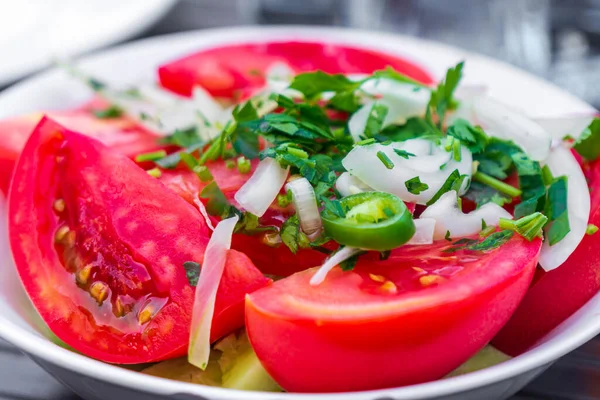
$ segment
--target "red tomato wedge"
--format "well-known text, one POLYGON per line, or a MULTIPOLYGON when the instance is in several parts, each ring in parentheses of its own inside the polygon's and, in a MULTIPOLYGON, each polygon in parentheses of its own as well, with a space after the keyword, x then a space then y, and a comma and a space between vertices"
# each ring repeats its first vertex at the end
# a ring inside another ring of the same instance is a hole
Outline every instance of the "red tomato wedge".
MULTIPOLYGON (((94 100, 93 102, 79 109, 68 111, 59 111, 47 113, 49 116, 64 126, 68 128, 95 138, 112 148, 130 157, 159 148, 158 136, 125 117, 105 119, 99 119, 93 115, 92 110, 107 108, 107 104, 99 100, 94 100)), ((5 193, 7 192, 13 169, 17 159, 31 133, 42 117, 42 112, 0 120, 0 190, 5 193)))
MULTIPOLYGON (((600 255, 598 243, 600 232, 593 235, 586 235, 576 249, 565 262, 558 268, 549 272, 538 269, 531 286, 514 315, 492 342, 496 347, 507 354, 515 356, 525 352, 552 330, 578 310, 600 290, 600 255)), ((600 161, 596 161, 588 170, 591 190, 591 212, 589 223, 600 227, 600 161)))
POLYGON ((541 239, 530 242, 516 235, 499 248, 485 252, 442 252, 450 245, 443 240, 428 246, 409 246, 396 250, 387 261, 360 261, 353 271, 346 272, 335 268, 321 285, 315 287, 308 285, 315 269, 295 274, 249 295, 246 302, 246 325, 249 337, 258 357, 271 376, 286 390, 300 392, 329 392, 365 390, 413 384, 441 378, 466 360, 486 344, 510 317, 530 284, 541 246, 541 239))
MULTIPOLYGON (((26 290, 39 313, 57 336, 78 351, 102 361, 127 364, 153 362, 185 354, 188 344, 194 289, 189 284, 183 264, 187 261, 202 262, 209 234, 205 221, 194 208, 127 158, 95 140, 68 130, 50 119, 44 118, 35 129, 18 162, 9 196, 9 234, 14 260, 26 290)), ((224 334, 243 325, 243 299, 246 294, 269 283, 245 256, 232 252, 219 288, 213 326, 214 335, 224 334)))
POLYGON ((270 67, 279 63, 285 64, 296 72, 320 70, 330 73, 368 73, 391 66, 398 71, 426 84, 433 83, 431 76, 425 71, 408 60, 371 50, 351 47, 344 45, 294 41, 276 42, 226 45, 221 47, 204 50, 164 65, 159 68, 159 77, 162 85, 173 92, 186 96, 191 96, 193 87, 199 85, 203 87, 215 97, 232 98, 243 98, 265 85, 265 74, 270 67))

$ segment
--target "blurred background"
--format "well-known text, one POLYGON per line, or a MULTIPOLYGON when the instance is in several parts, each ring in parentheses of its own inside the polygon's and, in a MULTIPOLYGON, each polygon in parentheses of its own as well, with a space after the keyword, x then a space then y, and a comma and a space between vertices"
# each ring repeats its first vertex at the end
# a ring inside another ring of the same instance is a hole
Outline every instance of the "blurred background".
POLYGON ((0 85, 9 83, 44 66, 51 58, 81 53, 133 38, 187 30, 224 26, 256 24, 285 24, 330 25, 394 32, 435 40, 502 59, 552 81, 596 106, 600 106, 600 91, 595 90, 600 77, 600 0, 301 0, 80 0, 0 0, 0 52, 4 55, 0 64, 0 85))
MULTIPOLYGON (((330 25, 393 32, 439 41, 506 61, 551 81, 600 108, 600 27, 600 0, 178 0, 0 0, 0 90, 49 65, 56 58, 88 53, 94 50, 143 37, 188 30, 237 25, 277 24, 330 25)), ((564 358, 534 382, 515 399, 600 399, 600 339, 596 339, 564 358)), ((0 341, 0 364, 9 365, 0 376, 0 399, 78 399, 13 348, 0 341)))

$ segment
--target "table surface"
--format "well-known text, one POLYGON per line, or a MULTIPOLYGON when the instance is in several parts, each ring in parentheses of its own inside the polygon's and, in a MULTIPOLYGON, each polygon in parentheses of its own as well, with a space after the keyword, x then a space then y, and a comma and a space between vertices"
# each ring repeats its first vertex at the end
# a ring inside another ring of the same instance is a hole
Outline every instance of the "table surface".
MULTIPOLYGON (((555 399, 560 400, 587 400, 600 399, 600 336, 560 360, 511 400, 555 399)), ((0 400, 81 400, 78 396, 72 393, 15 348, 0 340, 0 400)), ((223 2, 210 2, 206 0, 196 0, 195 4, 185 0, 178 4, 166 18, 144 36, 196 28, 248 22, 242 19, 232 21, 232 15, 222 5, 235 0, 223 0, 223 2), (205 8, 199 9, 202 4, 205 8)))

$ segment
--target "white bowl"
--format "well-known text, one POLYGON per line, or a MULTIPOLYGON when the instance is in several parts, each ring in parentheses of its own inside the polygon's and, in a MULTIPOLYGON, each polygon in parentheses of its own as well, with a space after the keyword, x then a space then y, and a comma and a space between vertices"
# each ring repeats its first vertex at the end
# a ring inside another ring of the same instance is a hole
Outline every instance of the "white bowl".
MULTIPOLYGON (((600 333, 600 294, 596 296, 530 351, 505 363, 468 375, 405 387, 365 392, 309 395, 245 392, 201 386, 152 377, 97 361, 59 347, 44 336, 45 329, 34 312, 16 275, 7 242, 5 217, 2 212, 2 229, 0 233, 0 253, 3 262, 0 271, 0 336, 22 350, 49 372, 86 399, 104 400, 114 398, 141 399, 168 399, 305 400, 325 399, 329 400, 472 399, 504 399, 515 393, 559 358, 600 333)), ((591 112, 592 107, 563 91, 539 79, 505 64, 477 55, 427 41, 387 34, 332 28, 264 27, 258 28, 231 28, 176 34, 135 42, 85 58, 80 67, 100 78, 116 84, 132 83, 153 78, 157 66, 163 62, 202 48, 227 43, 279 39, 298 39, 344 43, 376 49, 402 56, 423 66, 436 78, 441 78, 448 67, 466 59, 465 83, 487 85, 492 96, 522 109, 533 117, 554 116, 591 112)), ((92 95, 89 91, 59 70, 51 70, 10 88, 0 95, 0 117, 44 109, 75 107, 92 95)))

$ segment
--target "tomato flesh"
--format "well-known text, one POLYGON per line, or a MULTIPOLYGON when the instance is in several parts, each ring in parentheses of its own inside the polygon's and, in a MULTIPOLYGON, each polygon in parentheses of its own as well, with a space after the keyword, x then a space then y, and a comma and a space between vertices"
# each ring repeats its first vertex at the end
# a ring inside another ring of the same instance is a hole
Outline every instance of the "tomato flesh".
MULTIPOLYGON (((103 100, 96 99, 80 108, 68 111, 59 111, 48 113, 49 116, 62 125, 68 128, 95 138, 112 148, 132 158, 141 153, 154 150, 160 147, 157 136, 136 123, 132 120, 124 117, 105 119, 99 119, 92 114, 93 110, 105 109, 108 105, 103 100)), ((42 117, 43 113, 35 113, 18 117, 0 120, 0 181, 0 189, 3 193, 7 193, 13 169, 18 157, 31 133, 42 117)))
POLYGON ((448 242, 442 241, 429 246, 408 246, 394 251, 387 261, 362 260, 353 271, 345 272, 335 268, 320 286, 310 286, 309 281, 316 270, 307 270, 288 277, 249 295, 246 302, 246 325, 250 340, 261 362, 273 378, 286 390, 301 392, 331 392, 365 390, 413 384, 441 378, 462 363, 486 344, 508 319, 525 293, 533 275, 541 246, 541 239, 530 242, 516 235, 500 248, 483 253, 463 251, 448 253, 441 251, 449 246, 448 242))
MULTIPOLYGON (((299 271, 322 264, 327 255, 319 251, 311 249, 300 249, 295 255, 284 244, 280 243, 273 247, 266 244, 263 235, 256 235, 252 236, 241 234, 234 234, 232 240, 232 248, 246 254, 263 273, 279 276, 287 276, 299 271)), ((160 180, 168 187, 191 204, 196 205, 201 191, 209 183, 200 181, 196 174, 186 168, 163 171, 160 180)), ((235 169, 228 169, 223 161, 217 161, 206 164, 215 180, 226 196, 228 200, 235 204, 234 195, 252 174, 241 174, 235 169)), ((273 205, 261 219, 262 224, 280 227, 291 212, 281 209, 273 205)), ((252 162, 253 170, 257 162, 252 162)), ((215 218, 214 223, 218 222, 215 218)))
MULTIPOLYGON (((494 339, 493 344, 502 351, 512 356, 516 356, 526 351, 579 309, 600 290, 600 258, 598 254, 598 232, 593 235, 586 235, 576 249, 560 267, 547 273, 539 268, 532 284, 519 307, 506 325, 494 339)), ((596 161, 591 165, 584 166, 588 176, 591 193, 591 211, 589 223, 600 227, 600 161, 596 161)))
MULTIPOLYGON (((210 233, 203 218, 194 208, 130 160, 97 141, 66 129, 52 120, 44 118, 35 129, 19 160, 9 195, 9 222, 10 242, 16 266, 27 292, 40 315, 58 337, 77 350, 93 358, 112 363, 141 363, 157 361, 185 354, 189 338, 194 289, 188 282, 183 264, 187 261, 202 261, 210 233)), ((234 253, 228 259, 225 276, 220 284, 213 324, 214 334, 227 333, 243 324, 243 300, 246 293, 268 284, 268 280, 245 258, 234 253)))
POLYGON ((329 44, 312 42, 288 41, 228 45, 201 51, 161 66, 158 71, 161 84, 172 91, 185 96, 191 96, 193 87, 199 85, 203 87, 215 97, 232 98, 245 98, 265 85, 265 74, 272 65, 280 63, 288 66, 297 73, 306 71, 321 70, 330 73, 368 73, 391 66, 398 71, 426 84, 432 83, 432 79, 428 73, 409 61, 397 57, 371 50, 351 47, 339 44, 329 44))

